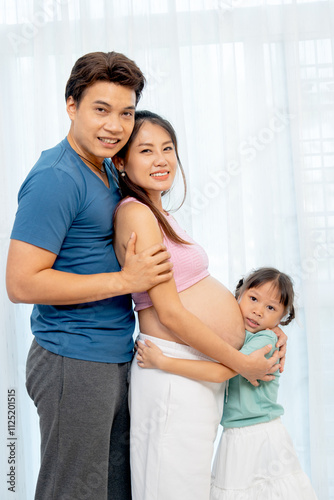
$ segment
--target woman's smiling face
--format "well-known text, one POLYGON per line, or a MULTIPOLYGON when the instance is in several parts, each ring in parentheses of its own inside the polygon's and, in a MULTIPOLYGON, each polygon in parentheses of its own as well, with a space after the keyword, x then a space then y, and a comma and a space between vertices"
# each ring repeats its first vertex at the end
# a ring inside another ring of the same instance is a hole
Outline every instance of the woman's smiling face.
POLYGON ((160 198, 161 192, 166 191, 171 188, 174 180, 178 164, 175 150, 173 142, 167 131, 159 125, 146 121, 141 126, 126 155, 124 162, 121 166, 125 171, 128 177, 132 182, 141 187, 147 192, 153 202, 158 196, 160 198))

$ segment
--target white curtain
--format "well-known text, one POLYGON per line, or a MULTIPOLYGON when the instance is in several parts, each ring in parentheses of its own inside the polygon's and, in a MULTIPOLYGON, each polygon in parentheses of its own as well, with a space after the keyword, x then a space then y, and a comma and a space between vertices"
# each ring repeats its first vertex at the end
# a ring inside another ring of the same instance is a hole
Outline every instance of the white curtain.
MULTIPOLYGON (((255 267, 269 265, 277 267, 293 276, 297 294, 298 319, 285 330, 289 336, 286 370, 281 378, 280 400, 285 407, 284 422, 291 434, 302 465, 311 478, 320 500, 334 499, 334 425, 333 354, 334 200, 334 77, 333 67, 334 1, 328 0, 2 0, 0 4, 1 44, 1 124, 0 219, 1 283, 0 287, 1 327, 0 363, 1 412, 0 497, 6 499, 30 500, 33 496, 39 460, 39 434, 36 410, 25 392, 25 361, 31 340, 29 321, 30 306, 10 304, 5 291, 5 265, 10 232, 15 213, 19 186, 43 150, 53 146, 66 135, 70 124, 65 111, 64 88, 72 66, 77 58, 87 52, 117 50, 135 60, 147 77, 148 84, 139 108, 147 108, 164 115, 175 125, 180 143, 180 151, 188 181, 188 199, 176 216, 209 253, 211 273, 232 289, 240 276, 255 267), (9 481, 11 451, 15 453, 15 493, 8 491, 9 481), (13 435, 12 405, 8 407, 7 394, 14 389, 16 396, 15 430, 13 435)), ((168 201, 169 208, 177 206, 181 190, 176 189, 168 201)))

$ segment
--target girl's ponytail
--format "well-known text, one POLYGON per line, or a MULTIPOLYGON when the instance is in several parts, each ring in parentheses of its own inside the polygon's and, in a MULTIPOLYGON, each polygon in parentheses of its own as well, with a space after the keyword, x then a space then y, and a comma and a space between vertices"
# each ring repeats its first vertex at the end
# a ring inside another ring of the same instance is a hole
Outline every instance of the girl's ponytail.
POLYGON ((242 287, 244 283, 244 278, 241 278, 238 283, 235 290, 235 297, 238 301, 238 299, 240 296, 240 292, 242 287))
POLYGON ((290 305, 290 310, 288 315, 286 319, 286 320, 280 322, 281 325, 285 326, 289 324, 295 317, 295 309, 293 305, 291 307, 290 305))

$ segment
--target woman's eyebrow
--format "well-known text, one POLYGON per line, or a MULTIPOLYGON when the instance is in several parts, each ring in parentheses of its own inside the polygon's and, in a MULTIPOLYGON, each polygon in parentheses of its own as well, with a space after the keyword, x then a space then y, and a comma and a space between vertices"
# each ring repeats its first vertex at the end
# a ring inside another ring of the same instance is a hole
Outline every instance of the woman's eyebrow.
MULTIPOLYGON (((148 146, 153 147, 153 144, 152 143, 148 143, 144 142, 146 143, 141 143, 137 145, 137 147, 148 146)), ((162 143, 163 146, 167 144, 173 143, 173 141, 171 140, 167 140, 169 141, 164 141, 166 142, 162 143)))

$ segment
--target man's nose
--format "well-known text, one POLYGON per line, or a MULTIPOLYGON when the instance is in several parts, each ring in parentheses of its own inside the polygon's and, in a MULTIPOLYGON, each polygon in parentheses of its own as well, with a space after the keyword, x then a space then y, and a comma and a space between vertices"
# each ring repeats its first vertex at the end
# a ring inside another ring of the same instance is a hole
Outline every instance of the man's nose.
POLYGON ((120 118, 119 116, 113 115, 111 114, 108 118, 108 120, 105 126, 105 129, 112 132, 116 133, 117 132, 121 132, 123 129, 122 123, 120 118))

